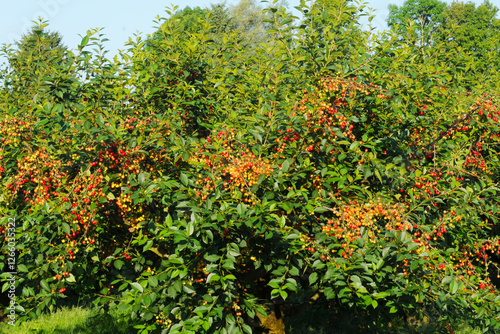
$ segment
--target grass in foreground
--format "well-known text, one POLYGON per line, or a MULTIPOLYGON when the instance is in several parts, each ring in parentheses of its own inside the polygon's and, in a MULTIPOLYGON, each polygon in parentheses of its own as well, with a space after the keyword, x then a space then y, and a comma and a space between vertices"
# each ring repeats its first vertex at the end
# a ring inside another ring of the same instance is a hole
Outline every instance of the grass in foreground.
POLYGON ((66 334, 117 334, 136 333, 137 331, 129 322, 129 317, 124 314, 112 313, 108 315, 80 307, 64 308, 49 314, 43 314, 40 318, 22 323, 20 327, 14 327, 5 323, 0 325, 0 334, 28 334, 32 333, 43 334, 55 333, 66 334))

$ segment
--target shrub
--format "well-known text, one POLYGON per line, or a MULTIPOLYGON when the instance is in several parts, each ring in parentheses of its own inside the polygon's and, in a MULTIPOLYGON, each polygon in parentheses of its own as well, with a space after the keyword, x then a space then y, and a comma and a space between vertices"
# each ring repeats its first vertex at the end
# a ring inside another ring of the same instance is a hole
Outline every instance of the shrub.
POLYGON ((3 87, 2 118, 2 243, 7 247, 11 232, 6 224, 15 217, 19 304, 22 322, 60 306, 81 302, 129 313, 138 333, 252 332, 270 317, 290 316, 310 302, 331 310, 332 322, 336 313, 356 315, 359 332, 390 332, 395 319, 404 319, 399 325, 408 331, 423 324, 435 331, 445 331, 462 322, 491 332, 499 329, 498 264, 499 244, 498 214, 499 138, 497 90, 478 84, 471 93, 460 86, 460 70, 438 62, 439 45, 417 54, 410 44, 395 44, 383 36, 373 43, 357 22, 359 8, 302 4, 304 20, 294 25, 285 10, 270 9, 274 16, 274 43, 257 46, 251 56, 244 55, 236 33, 226 34, 214 44, 208 23, 197 33, 177 34, 176 20, 158 21, 160 38, 136 39, 120 60, 111 61, 85 50, 89 42, 101 46, 99 31, 89 31, 79 47, 79 53, 53 65, 53 70, 35 96, 11 96, 8 87, 3 87))

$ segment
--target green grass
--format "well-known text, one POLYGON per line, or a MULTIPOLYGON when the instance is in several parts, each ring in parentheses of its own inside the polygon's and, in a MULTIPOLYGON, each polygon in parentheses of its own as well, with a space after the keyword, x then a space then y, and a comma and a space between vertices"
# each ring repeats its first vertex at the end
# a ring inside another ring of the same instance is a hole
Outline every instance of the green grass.
POLYGON ((19 326, 14 327, 5 323, 0 326, 0 334, 28 334, 32 333, 43 334, 55 333, 66 334, 115 334, 138 333, 129 322, 129 317, 124 314, 112 313, 107 315, 79 307, 74 308, 64 308, 52 313, 43 315, 37 319, 25 322, 19 326))

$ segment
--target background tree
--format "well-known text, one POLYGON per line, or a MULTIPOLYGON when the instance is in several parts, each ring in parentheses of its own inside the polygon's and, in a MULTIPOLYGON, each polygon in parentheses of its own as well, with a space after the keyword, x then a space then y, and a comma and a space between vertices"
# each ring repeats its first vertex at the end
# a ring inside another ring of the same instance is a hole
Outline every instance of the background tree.
MULTIPOLYGON (((306 52, 311 52, 312 59, 302 62, 300 66, 311 71, 306 75, 321 76, 326 72, 341 73, 352 73, 361 68, 366 61, 366 51, 369 33, 363 30, 358 20, 363 14, 361 9, 355 5, 352 0, 338 0, 334 1, 323 1, 311 2, 310 6, 301 7, 302 21, 298 30, 293 37, 301 41, 296 44, 307 45, 306 52)), ((303 53, 293 47, 293 52, 303 53)))
MULTIPOLYGON (((217 4, 212 4, 210 9, 198 7, 192 8, 188 6, 182 9, 173 9, 175 10, 167 22, 163 22, 162 25, 170 24, 176 29, 176 33, 179 35, 185 36, 185 34, 192 34, 200 32, 204 27, 203 23, 208 23, 211 27, 206 31, 214 41, 220 44, 223 34, 228 33, 235 29, 236 26, 233 19, 230 15, 228 9, 224 3, 219 3, 217 4)), ((161 33, 161 29, 158 29, 153 38, 156 39, 161 39, 165 36, 161 33)))
POLYGON ((235 23, 235 29, 237 30, 245 44, 255 46, 265 41, 267 37, 265 33, 267 29, 267 25, 264 21, 267 17, 266 13, 263 13, 263 9, 261 5, 254 0, 240 0, 238 3, 229 7, 229 12, 235 23))
POLYGON ((212 36, 216 42, 220 44, 223 35, 229 33, 235 29, 236 25, 235 21, 228 9, 224 3, 211 4, 211 11, 210 15, 208 19, 208 23, 212 26, 211 30, 212 36))
POLYGON ((281 0, 274 3, 271 2, 265 7, 255 0, 241 0, 236 4, 232 5, 227 9, 234 23, 234 28, 241 37, 241 41, 248 50, 251 47, 258 47, 262 43, 269 43, 275 36, 272 34, 266 34, 266 31, 274 29, 275 26, 273 22, 272 11, 269 9, 277 10, 283 7, 287 11, 288 4, 287 4, 286 0, 281 0))
POLYGON ((471 2, 454 2, 448 5, 444 10, 442 16, 442 21, 437 30, 437 39, 446 43, 447 48, 454 53, 465 53, 474 58, 475 72, 498 72, 500 61, 500 51, 498 48, 500 41, 500 21, 496 16, 499 9, 487 0, 484 3, 478 6, 471 2))
POLYGON ((184 31, 191 33, 197 32, 201 27, 200 20, 205 20, 206 16, 208 12, 207 10, 197 6, 193 8, 186 6, 184 9, 176 11, 173 16, 172 14, 171 20, 178 21, 179 25, 183 27, 184 31))
POLYGON ((454 2, 448 5, 437 0, 408 0, 400 7, 393 5, 389 5, 390 13, 387 23, 396 34, 400 47, 405 48, 404 44, 416 46, 420 52, 412 55, 412 61, 417 61, 425 63, 432 59, 448 66, 443 66, 439 72, 450 80, 452 76, 463 83, 464 89, 469 90, 480 82, 486 86, 498 86, 499 64, 499 51, 497 47, 500 36, 499 20, 495 16, 499 10, 488 1, 477 7, 474 3, 454 2), (463 68, 462 64, 469 64, 463 68))
POLYGON ((419 41, 420 46, 429 45, 432 41, 437 28, 443 19, 443 12, 447 4, 438 0, 406 0, 402 6, 393 5, 389 5, 389 15, 387 21, 388 26, 404 38, 412 38, 419 41), (408 29, 411 25, 415 29, 408 29))
POLYGON ((56 73, 70 61, 67 47, 62 42, 62 37, 56 32, 51 32, 46 29, 48 23, 40 20, 27 34, 23 35, 20 41, 16 42, 13 49, 5 48, 4 50, 9 66, 9 70, 4 77, 4 87, 13 97, 11 102, 23 97, 30 99, 39 92, 41 87, 50 85, 50 77, 56 73))

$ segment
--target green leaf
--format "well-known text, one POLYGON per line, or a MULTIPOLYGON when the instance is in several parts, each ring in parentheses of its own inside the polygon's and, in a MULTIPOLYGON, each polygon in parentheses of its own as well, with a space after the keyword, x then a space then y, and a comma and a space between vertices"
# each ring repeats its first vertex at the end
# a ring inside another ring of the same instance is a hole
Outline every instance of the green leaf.
POLYGON ((192 286, 188 285, 183 285, 183 289, 186 293, 190 294, 194 294, 196 292, 193 288, 192 286))
POLYGON ((287 172, 289 169, 290 165, 288 161, 289 160, 284 160, 286 161, 283 161, 281 169, 283 172, 287 172))
POLYGON ((290 275, 295 276, 299 276, 300 272, 298 268, 296 267, 292 267, 291 269, 290 267, 289 273, 290 275))
POLYGON ((151 287, 155 287, 158 286, 158 280, 156 276, 149 276, 148 279, 149 284, 151 287))
POLYGON ((124 262, 120 260, 115 260, 113 264, 114 266, 117 270, 121 270, 122 266, 123 268, 124 262))
POLYGON ((291 278, 287 278, 287 284, 286 282, 285 287, 292 291, 297 291, 297 283, 295 279, 291 278))
POLYGON ((317 272, 313 272, 309 277, 309 283, 310 285, 314 284, 317 280, 318 278, 318 274, 317 272))
POLYGON ((237 257, 241 255, 239 250, 239 246, 235 243, 230 243, 227 247, 227 253, 232 256, 237 257))
POLYGON ((330 211, 324 207, 318 207, 314 209, 314 212, 321 213, 328 211, 330 211))
POLYGON ((409 243, 408 250, 409 251, 411 251, 417 248, 418 246, 419 248, 419 244, 417 243, 411 242, 413 243, 409 243))
POLYGON ((263 141, 261 134, 255 130, 249 130, 249 132, 253 134, 256 139, 261 143, 262 143, 262 139, 263 141))
POLYGON ((419 262, 415 261, 412 261, 410 266, 410 270, 412 271, 416 270, 419 266, 419 262))
POLYGON ((172 225, 172 218, 170 214, 168 214, 165 220, 165 224, 169 227, 173 226, 172 225))
POLYGON ((459 286, 458 282, 454 279, 452 279, 450 285, 450 290, 452 294, 455 294, 457 291, 459 286))
POLYGON ((291 203, 289 202, 283 202, 282 206, 284 210, 288 212, 289 211, 293 209, 293 207, 291 203))
POLYGON ((194 225, 194 221, 190 221, 188 224, 186 232, 188 236, 191 236, 194 232, 195 228, 194 225))
POLYGON ((237 206, 237 211, 240 217, 245 215, 246 209, 245 205, 243 203, 239 203, 237 206))
POLYGON ((81 42, 79 46, 80 51, 82 49, 88 44, 89 40, 89 35, 88 35, 84 37, 81 42))
POLYGON ((74 275, 70 273, 65 279, 67 282, 74 283, 76 282, 76 279, 74 275))
POLYGON ((441 283, 444 284, 451 283, 451 282, 453 279, 453 277, 451 276, 446 276, 442 279, 441 283))
POLYGON ((280 228, 283 228, 281 229, 285 228, 286 224, 286 219, 284 215, 282 216, 281 216, 279 220, 279 224, 280 228))
POLYGON ((17 269, 18 272, 28 272, 28 269, 26 265, 22 264, 18 264, 17 269))
POLYGON ((144 290, 142 286, 142 285, 137 282, 133 282, 132 284, 131 282, 131 286, 135 289, 142 293, 144 290))
POLYGON ((377 299, 382 299, 387 297, 388 295, 389 297, 389 293, 385 292, 379 292, 377 293, 373 296, 377 299))
POLYGON ((140 185, 143 185, 145 181, 145 175, 146 177, 145 173, 140 173, 138 176, 138 181, 140 185))
POLYGON ((43 287, 41 288, 48 292, 50 292, 50 290, 49 286, 45 280, 41 280, 40 282, 40 286, 43 287))
POLYGON ((220 258, 219 256, 214 254, 210 255, 206 255, 205 253, 204 259, 209 262, 217 262, 220 258))
POLYGON ((167 291, 167 295, 171 298, 176 298, 177 294, 177 292, 174 286, 173 285, 169 287, 168 287, 167 291))
POLYGON ((150 249, 153 245, 153 240, 148 240, 144 246, 143 248, 143 252, 145 252, 150 249))
POLYGON ((212 282, 216 282, 220 280, 220 276, 214 273, 210 273, 207 277, 206 282, 206 284, 208 284, 212 282))
POLYGON ((183 185, 186 186, 188 185, 189 181, 187 176, 183 173, 180 174, 180 179, 183 185))
POLYGON ((63 222, 62 224, 62 228, 63 230, 66 234, 70 234, 71 232, 70 227, 67 223, 63 222))

